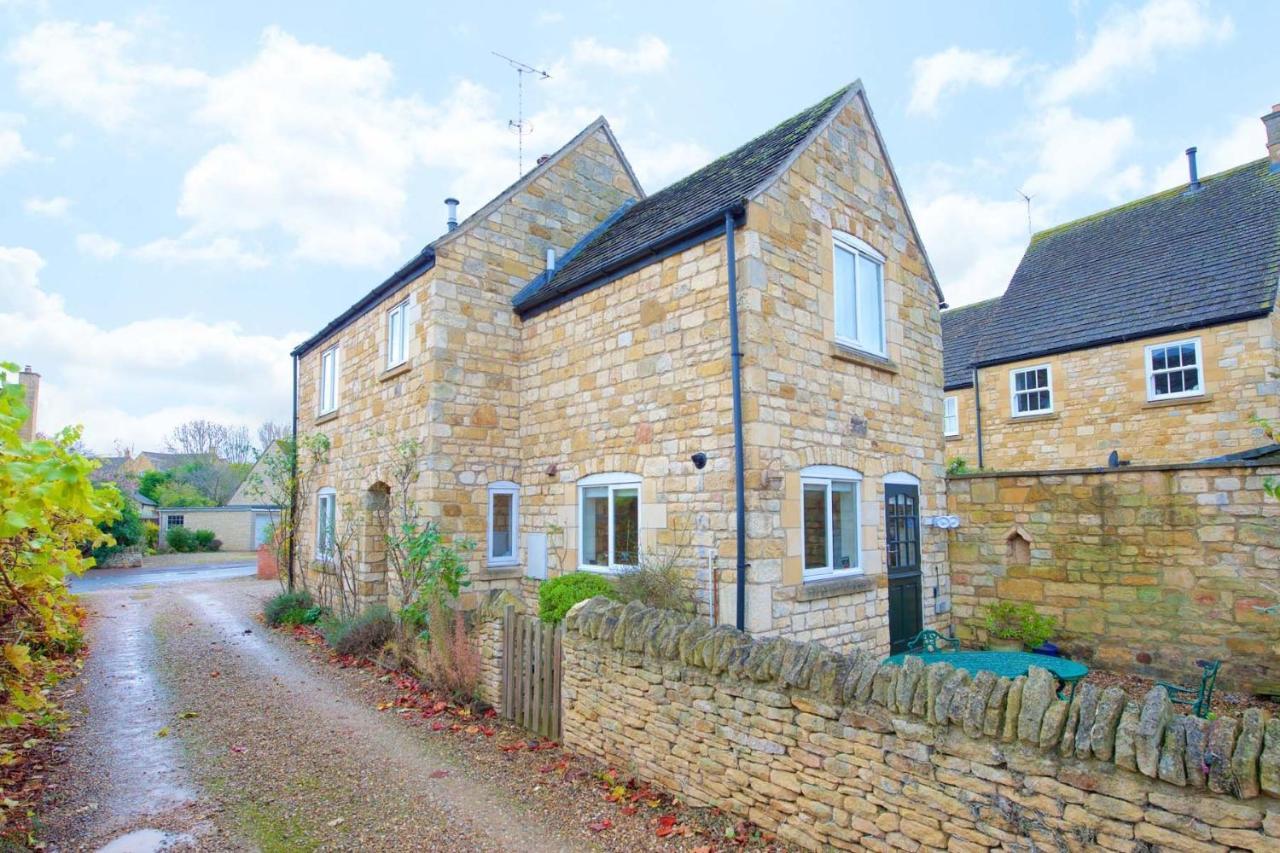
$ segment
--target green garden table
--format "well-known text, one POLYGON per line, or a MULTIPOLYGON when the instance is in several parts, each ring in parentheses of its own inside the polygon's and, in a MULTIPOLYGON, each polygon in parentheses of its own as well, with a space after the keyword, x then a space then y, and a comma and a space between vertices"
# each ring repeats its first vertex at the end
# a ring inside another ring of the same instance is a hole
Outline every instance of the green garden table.
POLYGON ((926 666, 938 662, 946 662, 957 668, 964 669, 975 675, 982 670, 990 671, 997 675, 1012 678, 1026 674, 1031 666, 1037 666, 1052 672, 1064 686, 1070 685, 1070 696, 1064 698, 1073 698, 1076 684, 1088 674, 1088 667, 1081 663, 1062 658, 1023 652, 981 651, 940 651, 936 652, 908 652, 890 656, 883 663, 890 665, 901 665, 907 656, 919 657, 926 666))

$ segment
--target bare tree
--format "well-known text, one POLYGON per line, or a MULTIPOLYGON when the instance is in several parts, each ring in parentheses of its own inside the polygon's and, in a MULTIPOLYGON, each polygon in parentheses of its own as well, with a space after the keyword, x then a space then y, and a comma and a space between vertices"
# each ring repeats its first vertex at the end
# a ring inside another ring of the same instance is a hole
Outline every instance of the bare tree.
POLYGON ((260 455, 266 453, 277 441, 288 438, 290 434, 289 427, 285 424, 269 420, 262 423, 257 430, 257 451, 260 455))
POLYGON ((238 463, 251 463, 255 461, 257 455, 247 427, 241 425, 224 427, 224 436, 218 451, 219 457, 227 462, 238 463))
POLYGON ((227 429, 225 425, 203 419, 194 419, 176 426, 165 440, 168 452, 217 457, 226 439, 227 429))

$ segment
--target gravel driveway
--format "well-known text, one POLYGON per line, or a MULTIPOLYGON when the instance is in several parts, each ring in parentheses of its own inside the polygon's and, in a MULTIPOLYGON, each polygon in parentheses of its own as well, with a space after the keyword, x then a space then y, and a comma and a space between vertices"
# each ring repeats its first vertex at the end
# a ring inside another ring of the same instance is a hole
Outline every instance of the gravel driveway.
POLYGON ((358 685, 308 658, 305 648, 288 637, 268 632, 253 617, 275 582, 231 581, 100 592, 84 599, 95 614, 90 627, 91 655, 68 706, 79 724, 62 749, 64 759, 52 775, 43 835, 54 850, 95 850, 126 835, 122 849, 155 849, 156 840, 170 844, 166 849, 260 850, 567 850, 585 847, 581 835, 566 837, 555 820, 472 763, 450 740, 425 738, 361 698, 358 685))

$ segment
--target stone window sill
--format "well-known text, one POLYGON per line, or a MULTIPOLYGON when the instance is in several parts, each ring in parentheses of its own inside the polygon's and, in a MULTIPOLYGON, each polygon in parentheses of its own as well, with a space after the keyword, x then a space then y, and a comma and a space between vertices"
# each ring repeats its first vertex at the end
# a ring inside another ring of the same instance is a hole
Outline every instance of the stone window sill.
POLYGON ((476 578, 480 580, 486 580, 509 579, 515 577, 521 577, 523 574, 523 567, 519 564, 504 564, 500 565, 488 565, 476 574, 476 578))
POLYGON ((897 363, 887 358, 860 350, 832 341, 829 345, 829 353, 832 358, 838 360, 870 367, 885 372, 893 374, 899 373, 899 367, 897 363))
POLYGON ((403 375, 409 372, 411 368, 411 364, 408 360, 392 367, 388 368, 381 373, 378 378, 381 383, 403 375))
POLYGON ((1191 405, 1199 405, 1213 401, 1213 396, 1209 394, 1198 395, 1165 399, 1152 400, 1145 402, 1142 408, 1147 409, 1173 407, 1191 405))
POLYGON ((1056 411, 1042 414, 1017 416, 1011 416, 1006 419, 1006 422, 1011 424, 1033 422, 1040 422, 1060 419, 1060 413, 1056 411))
POLYGON ((952 435, 945 435, 944 440, 948 442, 954 442, 959 441, 964 437, 960 434, 956 434, 952 435))
POLYGON ((339 415, 339 409, 335 409, 331 411, 317 416, 313 424, 317 426, 331 421, 336 420, 339 415))
POLYGON ((869 591, 876 588, 877 582, 875 577, 861 574, 809 581, 802 583, 797 590, 796 601, 808 601, 869 591))

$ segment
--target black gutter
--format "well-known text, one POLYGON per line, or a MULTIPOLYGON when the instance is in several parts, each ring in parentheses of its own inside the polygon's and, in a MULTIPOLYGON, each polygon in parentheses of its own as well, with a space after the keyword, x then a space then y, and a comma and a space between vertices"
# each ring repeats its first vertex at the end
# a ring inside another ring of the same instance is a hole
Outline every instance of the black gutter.
POLYGON ((734 433, 736 525, 737 540, 736 591, 736 627, 741 631, 745 631, 746 580, 748 564, 746 559, 745 473, 741 378, 741 366, 742 356, 739 333, 736 266, 735 227, 734 213, 732 209, 724 212, 724 226, 726 245, 728 272, 730 339, 731 347, 732 403, 734 433))
POLYGON ((297 442, 298 410, 298 385, 299 357, 296 353, 292 358, 292 419, 291 426, 292 438, 290 494, 290 513, 288 553, 288 591, 294 592, 294 577, 297 506, 298 447, 297 442))
POLYGON ((430 245, 371 291, 329 323, 318 332, 296 347, 291 354, 296 357, 304 355, 329 336, 343 329, 362 316, 391 293, 406 283, 434 267, 435 261, 435 249, 430 245))
POLYGON ((521 319, 526 320, 593 290, 600 288, 641 268, 692 246, 705 242, 721 233, 723 219, 727 212, 740 219, 744 210, 742 203, 738 202, 726 208, 720 208, 697 219, 685 226, 654 239, 627 253, 587 276, 574 282, 567 282, 557 287, 554 296, 549 295, 545 301, 533 301, 515 309, 521 319))
POLYGON ((982 414, 980 388, 978 381, 978 370, 975 366, 972 371, 975 406, 975 414, 977 457, 977 468, 982 469, 984 460, 983 451, 982 414))

